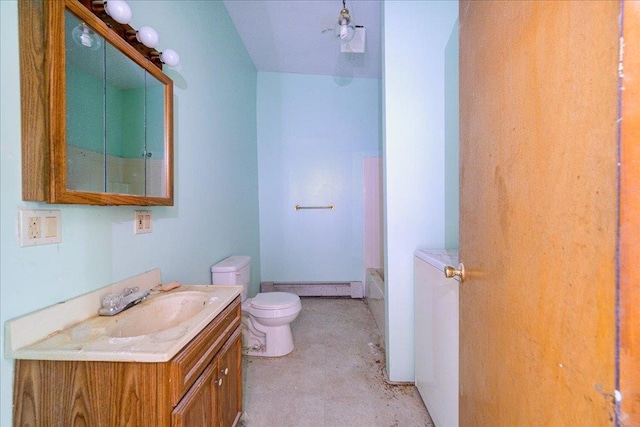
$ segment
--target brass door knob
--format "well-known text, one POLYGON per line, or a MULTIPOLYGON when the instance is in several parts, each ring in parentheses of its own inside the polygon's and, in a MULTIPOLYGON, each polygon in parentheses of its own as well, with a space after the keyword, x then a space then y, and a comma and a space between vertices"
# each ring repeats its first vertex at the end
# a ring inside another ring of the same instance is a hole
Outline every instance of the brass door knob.
POLYGON ((444 267, 444 273, 447 278, 450 278, 459 277, 460 281, 464 281, 465 277, 465 270, 464 266, 461 262, 456 270, 456 268, 455 267, 451 266, 448 265, 444 267))

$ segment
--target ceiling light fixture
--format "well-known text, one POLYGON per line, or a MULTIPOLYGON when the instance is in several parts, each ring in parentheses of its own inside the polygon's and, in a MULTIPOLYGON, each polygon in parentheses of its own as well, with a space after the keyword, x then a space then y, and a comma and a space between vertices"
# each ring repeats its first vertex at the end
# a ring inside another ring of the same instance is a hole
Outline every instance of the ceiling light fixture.
POLYGON ((352 19, 349 11, 346 7, 345 0, 342 0, 343 6, 340 12, 338 19, 339 30, 336 32, 340 39, 344 42, 350 41, 354 37, 355 33, 355 25, 352 19))
POLYGON ((83 22, 73 28, 72 33, 72 38, 76 44, 88 48, 92 50, 98 50, 102 44, 100 36, 93 31, 83 22))

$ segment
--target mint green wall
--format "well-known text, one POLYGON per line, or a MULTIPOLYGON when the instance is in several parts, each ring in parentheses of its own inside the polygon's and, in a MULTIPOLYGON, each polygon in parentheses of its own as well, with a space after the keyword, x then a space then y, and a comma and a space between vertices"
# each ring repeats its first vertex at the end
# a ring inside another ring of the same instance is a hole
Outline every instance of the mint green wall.
MULTIPOLYGON (((105 116, 104 94, 105 92, 104 81, 73 67, 67 67, 66 73, 67 81, 66 89, 67 103, 67 138, 73 145, 96 152, 104 152, 104 141, 105 133, 103 127, 105 116)), ((109 84, 106 91, 107 142, 106 146, 108 154, 119 157, 138 157, 142 154, 144 147, 144 140, 145 92, 143 88, 135 89, 122 89, 109 84)), ((163 114, 156 111, 164 104, 155 105, 156 114, 163 114)), ((152 95, 157 103, 159 97, 152 95)))
MULTIPOLYGON (((188 283, 210 283, 210 266, 234 252, 252 256, 252 286, 257 289, 260 273, 256 128, 256 71, 222 3, 218 1, 129 1, 134 15, 132 26, 151 25, 160 33, 160 49, 173 48, 181 54, 182 64, 176 69, 167 69, 167 74, 174 80, 175 126, 175 207, 151 207, 154 217, 152 234, 133 235, 133 207, 102 207, 51 205, 21 201, 20 109, 17 11, 17 1, 0 0, 0 320, 2 324, 7 320, 79 295, 155 267, 161 267, 164 281, 178 280, 188 283), (18 248, 17 221, 19 207, 42 209, 60 209, 62 216, 62 243, 37 247, 18 248)), ((0 425, 11 426, 13 360, 0 359, 0 425)), ((4 350, 4 327, 0 336, 0 345, 4 350)))
POLYGON ((379 79, 354 79, 344 86, 338 85, 331 76, 317 76, 294 74, 259 72, 257 100, 260 198, 260 222, 262 265, 262 281, 362 281, 364 274, 364 258, 363 157, 379 156, 379 79), (297 204, 304 206, 335 206, 334 210, 294 210, 297 204))
POLYGON ((413 252, 419 248, 444 248, 445 242, 445 91, 445 48, 458 14, 458 1, 396 1, 384 0, 383 57, 384 123, 383 166, 385 178, 383 184, 385 221, 386 331, 387 371, 392 381, 414 381, 413 335, 413 252))
MULTIPOLYGON (((141 156, 144 149, 146 131, 147 133, 146 143, 149 151, 163 157, 164 134, 161 120, 164 116, 164 86, 157 83, 153 86, 148 86, 146 90, 142 88, 122 89, 112 85, 107 86, 107 154, 119 157, 137 158, 141 156), (145 128, 145 117, 147 121, 145 128)), ((73 67, 67 67, 67 136, 69 141, 73 141, 73 145, 96 152, 104 152, 104 131, 102 125, 104 121, 104 81, 73 67)), ((147 78, 153 79, 152 75, 147 78)))
MULTIPOLYGON (((164 158, 164 129, 163 125, 164 109, 164 85, 155 85, 151 86, 147 85, 145 101, 146 123, 146 142, 147 150, 153 154, 153 159, 159 159, 164 158)), ((148 74, 147 79, 152 78, 148 74)))
POLYGON ((458 21, 456 21, 445 49, 445 249, 458 249, 459 245, 459 36, 458 21))
MULTIPOLYGON (((107 112, 106 129, 106 143, 107 153, 114 156, 123 157, 123 150, 127 136, 131 134, 131 128, 135 126, 136 129, 143 121, 142 108, 134 109, 135 113, 131 114, 125 112, 122 106, 123 104, 132 103, 131 100, 127 100, 128 96, 127 91, 107 86, 106 94, 107 100, 106 108, 107 112)), ((137 151, 141 151, 143 146, 142 139, 138 139, 135 144, 139 146, 137 151)))
POLYGON ((67 70, 66 78, 67 114, 67 124, 66 128, 68 139, 73 145, 97 152, 104 152, 104 132, 102 126, 95 125, 104 123, 104 81, 71 66, 67 70))
POLYGON ((109 154, 120 157, 131 158, 140 158, 144 150, 145 142, 145 91, 143 88, 131 89, 120 89, 112 86, 108 89, 108 93, 114 92, 118 93, 118 104, 114 104, 108 111, 107 121, 108 125, 107 130, 107 150, 109 154), (119 116, 113 117, 115 112, 120 112, 119 116), (117 135, 117 138, 110 138, 113 134, 117 135), (117 133, 119 129, 122 133, 117 133), (113 112, 110 110, 117 110, 113 112))

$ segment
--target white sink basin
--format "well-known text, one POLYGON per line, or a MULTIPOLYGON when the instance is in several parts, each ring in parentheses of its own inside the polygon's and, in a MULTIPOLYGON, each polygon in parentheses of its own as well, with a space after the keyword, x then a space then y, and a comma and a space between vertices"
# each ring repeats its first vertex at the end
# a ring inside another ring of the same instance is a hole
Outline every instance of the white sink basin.
MULTIPOLYGON (((221 312, 241 294, 242 286, 184 285, 167 293, 154 293, 141 303, 113 316, 97 316, 99 304, 105 294, 114 292, 113 288, 98 290, 69 301, 61 303, 12 321, 8 322, 7 356, 18 359, 53 360, 70 360, 156 362, 166 362, 174 356, 221 312), (83 313, 90 315, 72 323, 67 318, 87 306, 83 313), (29 337, 28 341, 22 338, 16 346, 16 338, 29 337)), ((155 275, 151 281, 126 282, 127 287, 141 283, 148 283, 142 290, 149 289, 160 281, 155 275)))
POLYGON ((114 316, 112 324, 107 327, 106 334, 111 337, 123 338, 154 334, 180 325, 202 311, 204 307, 218 299, 209 292, 195 291, 185 291, 177 293, 164 295, 153 298, 114 316))

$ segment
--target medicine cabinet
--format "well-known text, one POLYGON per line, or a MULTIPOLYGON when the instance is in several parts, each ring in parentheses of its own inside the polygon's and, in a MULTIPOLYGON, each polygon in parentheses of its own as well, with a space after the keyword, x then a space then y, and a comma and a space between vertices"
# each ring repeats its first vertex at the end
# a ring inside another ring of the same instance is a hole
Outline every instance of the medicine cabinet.
POLYGON ((173 205, 173 82, 149 56, 148 48, 128 41, 125 34, 134 30, 99 17, 86 7, 81 0, 21 0, 19 7, 22 114, 23 200, 62 204, 123 205, 173 205))

